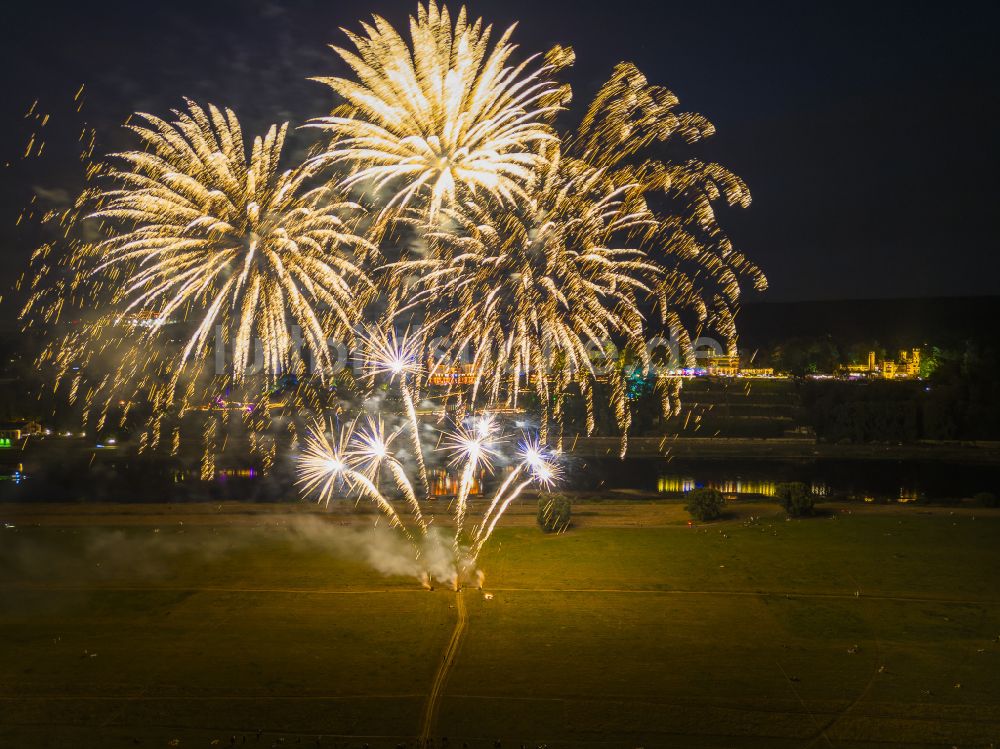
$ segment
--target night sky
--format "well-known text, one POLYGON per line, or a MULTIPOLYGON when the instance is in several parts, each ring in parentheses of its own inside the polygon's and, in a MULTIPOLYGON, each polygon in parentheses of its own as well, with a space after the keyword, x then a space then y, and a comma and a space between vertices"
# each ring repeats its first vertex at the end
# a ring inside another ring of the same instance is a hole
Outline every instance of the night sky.
MULTIPOLYGON (((755 200, 748 211, 724 211, 724 223, 735 243, 762 266, 772 282, 766 300, 784 300, 998 294, 1000 262, 994 225, 999 195, 996 117, 1000 112, 995 49, 1000 12, 994 3, 938 3, 608 2, 599 4, 574 0, 472 0, 470 10, 502 26, 520 20, 515 37, 524 52, 543 52, 556 42, 574 46, 578 62, 567 78, 574 85, 577 113, 617 61, 628 59, 681 98, 681 107, 701 112, 715 123, 718 133, 691 153, 726 164, 748 182, 755 200)), ((73 149, 83 121, 99 130, 98 153, 129 145, 117 127, 133 109, 164 114, 184 96, 234 107, 248 131, 285 118, 299 124, 330 109, 331 91, 305 78, 344 70, 325 44, 344 40, 337 27, 358 28, 358 21, 377 11, 399 27, 415 8, 415 0, 334 1, 164 0, 160 2, 87 2, 66 8, 37 1, 4 8, 3 70, 6 77, 0 112, 0 236, 6 255, 0 279, 5 286, 21 272, 31 248, 29 234, 12 226, 34 190, 54 205, 79 188, 80 171, 73 149), (53 114, 40 135, 47 147, 42 158, 20 159, 34 126, 23 114, 37 97, 40 110, 53 114), (80 84, 86 83, 83 111, 77 115, 71 101, 80 84)))

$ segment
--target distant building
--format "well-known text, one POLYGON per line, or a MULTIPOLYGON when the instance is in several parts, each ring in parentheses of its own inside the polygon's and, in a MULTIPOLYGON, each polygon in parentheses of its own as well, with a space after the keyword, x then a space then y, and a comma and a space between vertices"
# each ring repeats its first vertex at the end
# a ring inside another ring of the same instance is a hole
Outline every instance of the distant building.
POLYGON ((740 371, 740 359, 738 355, 713 355, 705 358, 704 365, 707 374, 711 376, 734 377, 738 375, 740 371))
POLYGON ((435 367, 434 361, 430 361, 427 368, 432 372, 427 381, 430 386, 447 387, 461 385, 470 385, 474 383, 476 378, 475 374, 470 364, 462 364, 459 366, 446 367, 440 366, 435 367))
POLYGON ((900 351, 897 367, 897 372, 901 366, 903 376, 910 378, 915 378, 920 376, 921 352, 919 348, 914 348, 909 353, 905 351, 900 351))
POLYGON ((36 422, 28 420, 0 422, 0 447, 10 447, 23 438, 28 436, 40 434, 42 431, 41 425, 36 422))
MULTIPOLYGON (((431 498, 453 497, 458 495, 460 480, 456 474, 444 468, 439 468, 429 471, 430 493, 431 498)), ((472 475, 470 494, 474 496, 482 495, 481 483, 484 477, 484 472, 480 471, 478 475, 472 475)))
POLYGON ((909 351, 901 350, 895 359, 885 359, 879 362, 874 351, 869 352, 866 363, 850 363, 840 369, 840 373, 847 376, 856 377, 860 376, 875 379, 912 379, 920 376, 921 352, 919 348, 914 348, 909 351))
POLYGON ((752 378, 771 377, 775 376, 774 369, 767 367, 742 367, 740 355, 712 355, 705 358, 703 366, 706 374, 710 376, 727 377, 741 377, 752 378))
MULTIPOLYGON (((775 372, 772 367, 743 367, 740 355, 708 355, 704 357, 699 357, 695 366, 664 371, 660 370, 657 375, 663 377, 691 377, 700 376, 762 378, 776 377, 775 372)), ((471 385, 476 381, 476 375, 471 364, 465 363, 455 366, 436 365, 429 359, 427 367, 430 374, 427 379, 428 386, 449 387, 471 385)), ((603 382, 607 382, 607 375, 601 375, 597 378, 603 382)))

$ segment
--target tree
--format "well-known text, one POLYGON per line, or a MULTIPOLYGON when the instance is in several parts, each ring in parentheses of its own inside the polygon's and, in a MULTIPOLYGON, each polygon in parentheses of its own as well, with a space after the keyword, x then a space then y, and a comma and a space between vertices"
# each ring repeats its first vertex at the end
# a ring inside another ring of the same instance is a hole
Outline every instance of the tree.
POLYGON ((919 374, 922 379, 929 379, 934 373, 940 365, 945 354, 938 346, 928 348, 924 348, 922 352, 919 374))
POLYGON ((539 497, 538 505, 537 522, 544 533, 561 533, 569 528, 571 517, 571 503, 567 497, 557 494, 545 494, 539 497))
POLYGON ((994 508, 1000 506, 997 495, 991 492, 980 492, 975 494, 973 498, 976 503, 984 507, 994 508))
POLYGON ((842 357, 837 345, 830 335, 814 337, 799 337, 789 339, 776 346, 772 353, 772 359, 778 369, 786 371, 798 376, 814 373, 831 373, 841 361, 842 357))
POLYGON ((805 484, 800 482, 789 482, 776 485, 775 495, 781 505, 790 517, 801 517, 813 515, 815 500, 813 494, 805 484))
POLYGON ((725 500, 721 492, 716 489, 707 487, 692 490, 686 495, 687 501, 685 508, 696 520, 703 521, 713 520, 720 517, 725 506, 725 500))

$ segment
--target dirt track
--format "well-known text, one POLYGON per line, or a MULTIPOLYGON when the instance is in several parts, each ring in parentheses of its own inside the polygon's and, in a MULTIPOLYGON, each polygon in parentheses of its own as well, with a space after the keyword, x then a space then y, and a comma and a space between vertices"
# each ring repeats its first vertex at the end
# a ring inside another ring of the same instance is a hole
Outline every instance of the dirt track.
POLYGON ((451 669, 464 638, 468 620, 463 591, 457 591, 455 600, 456 617, 456 624, 450 639, 444 651, 429 694, 423 716, 421 732, 419 738, 419 746, 427 746, 428 739, 435 733, 434 729, 437 721, 441 698, 451 669))

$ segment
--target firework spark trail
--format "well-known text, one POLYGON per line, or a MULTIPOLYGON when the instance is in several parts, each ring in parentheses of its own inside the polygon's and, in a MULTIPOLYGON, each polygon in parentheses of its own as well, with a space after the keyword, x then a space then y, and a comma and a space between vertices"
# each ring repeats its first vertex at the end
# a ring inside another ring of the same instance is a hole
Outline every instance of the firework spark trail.
POLYGON ((352 441, 355 435, 353 423, 342 432, 337 443, 330 442, 323 424, 317 424, 307 438, 305 448, 299 461, 299 477, 297 482, 302 488, 303 493, 317 492, 319 502, 328 505, 333 498, 340 482, 346 483, 348 488, 357 490, 359 495, 372 501, 388 519, 391 527, 399 528, 409 542, 414 544, 414 538, 390 502, 378 490, 371 478, 350 465, 352 441))
POLYGON ((489 539, 498 523, 511 503, 518 497, 525 488, 534 483, 542 487, 550 487, 560 479, 560 467, 551 454, 547 454, 542 444, 537 440, 526 438, 520 448, 520 460, 497 491, 474 534, 470 557, 477 559, 484 545, 489 539), (504 494, 524 471, 529 471, 529 478, 519 483, 509 494, 504 494))
POLYGON ((408 378, 417 378, 422 371, 419 361, 419 337, 407 335, 399 337, 393 327, 388 332, 370 328, 365 330, 361 337, 366 367, 372 375, 383 374, 388 375, 390 382, 397 382, 407 412, 415 458, 417 462, 420 481, 424 491, 424 499, 430 499, 430 487, 420 437, 420 429, 415 406, 414 393, 408 378))
POLYGON ((412 484, 407 476, 403 467, 398 460, 393 458, 388 461, 389 468, 396 482, 397 486, 403 493, 411 507, 414 518, 420 528, 422 535, 426 536, 428 529, 426 522, 423 516, 419 501, 414 491, 412 484))
POLYGON ((472 547, 470 556, 473 560, 477 559, 484 544, 488 541, 496 526, 510 504, 520 495, 522 491, 532 483, 535 479, 530 478, 518 484, 515 488, 508 496, 504 498, 496 512, 485 527, 484 531, 480 537, 476 539, 472 547))
POLYGON ((507 477, 498 489, 483 515, 482 519, 473 532, 473 537, 477 543, 481 537, 484 527, 509 487, 523 471, 524 463, 515 466, 509 473, 507 477))
POLYGON ((409 421, 409 425, 415 458, 418 466, 418 475, 424 491, 424 499, 430 499, 430 485, 420 439, 420 427, 417 417, 413 395, 404 374, 400 382, 400 388, 409 421))
POLYGON ((414 538, 392 505, 378 490, 370 479, 359 472, 348 469, 343 472, 348 482, 361 487, 362 494, 372 500, 389 519, 391 526, 398 527, 410 543, 414 544, 414 538))
POLYGON ((462 471, 459 483, 459 487, 455 502, 456 508, 454 516, 455 528, 454 545, 457 554, 461 544, 461 535, 463 530, 468 498, 472 485, 472 470, 473 464, 471 459, 466 464, 462 471))
POLYGON ((490 443, 497 435, 497 424, 491 416, 484 416, 474 420, 470 428, 460 424, 447 438, 445 449, 453 453, 451 464, 456 467, 461 466, 461 472, 458 490, 455 502, 456 509, 454 518, 456 527, 454 544, 456 552, 459 551, 469 495, 472 489, 474 474, 481 467, 488 471, 492 471, 493 465, 491 459, 495 453, 490 443))
POLYGON ((353 433, 350 439, 350 448, 347 454, 349 462, 353 463, 370 481, 375 482, 383 465, 387 466, 399 490, 403 492, 422 535, 427 535, 427 526, 418 500, 412 486, 402 466, 390 450, 391 445, 400 430, 393 431, 386 438, 381 418, 368 417, 366 427, 356 431, 352 428, 353 433))

